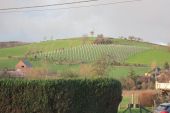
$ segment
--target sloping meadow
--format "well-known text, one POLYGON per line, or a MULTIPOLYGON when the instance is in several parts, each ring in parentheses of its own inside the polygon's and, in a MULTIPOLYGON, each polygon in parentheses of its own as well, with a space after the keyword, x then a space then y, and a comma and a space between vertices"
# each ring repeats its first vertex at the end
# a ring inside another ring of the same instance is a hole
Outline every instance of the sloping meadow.
POLYGON ((122 89, 121 85, 119 81, 112 79, 100 78, 98 79, 70 79, 48 80, 28 80, 10 79, 6 79, 0 80, 0 113, 117 113, 118 106, 122 98, 122 89))

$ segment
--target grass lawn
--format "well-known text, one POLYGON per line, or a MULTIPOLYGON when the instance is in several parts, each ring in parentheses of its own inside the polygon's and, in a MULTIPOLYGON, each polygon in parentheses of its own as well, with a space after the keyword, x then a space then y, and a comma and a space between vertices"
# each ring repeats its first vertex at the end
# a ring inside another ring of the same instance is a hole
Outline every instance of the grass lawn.
MULTIPOLYGON (((132 109, 132 113, 139 113, 139 109, 132 109)), ((117 112, 119 113, 124 113, 122 112, 126 109, 122 109, 117 112)), ((128 110, 126 113, 130 113, 128 110)))
MULTIPOLYGON (((140 113, 140 109, 131 109, 132 111, 132 113, 140 113)), ((122 109, 117 112, 119 113, 124 113, 122 112, 126 109, 122 109)), ((144 110, 142 110, 142 113, 149 113, 144 110)), ((126 110, 126 113, 130 113, 129 109, 127 112, 126 110)))

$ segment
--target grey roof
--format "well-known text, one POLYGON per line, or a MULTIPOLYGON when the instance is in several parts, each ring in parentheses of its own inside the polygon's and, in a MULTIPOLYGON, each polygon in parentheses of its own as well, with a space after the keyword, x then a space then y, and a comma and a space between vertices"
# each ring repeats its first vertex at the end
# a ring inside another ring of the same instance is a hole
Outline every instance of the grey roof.
POLYGON ((31 67, 32 67, 32 64, 27 60, 22 60, 26 66, 31 67))

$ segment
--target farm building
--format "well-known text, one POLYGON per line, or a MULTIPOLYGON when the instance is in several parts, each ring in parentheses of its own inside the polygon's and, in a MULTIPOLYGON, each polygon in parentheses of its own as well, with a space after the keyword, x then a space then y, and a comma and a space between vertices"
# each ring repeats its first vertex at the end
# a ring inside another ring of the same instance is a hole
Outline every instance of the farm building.
POLYGON ((26 72, 30 71, 31 67, 32 69, 32 64, 27 60, 20 60, 16 65, 16 70, 19 71, 26 72))

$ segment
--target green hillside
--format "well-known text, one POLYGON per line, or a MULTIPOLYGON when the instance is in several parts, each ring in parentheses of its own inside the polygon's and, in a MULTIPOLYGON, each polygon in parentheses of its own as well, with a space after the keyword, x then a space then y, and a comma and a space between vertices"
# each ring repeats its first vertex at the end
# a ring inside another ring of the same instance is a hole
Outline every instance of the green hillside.
POLYGON ((10 48, 6 48, 0 49, 0 57, 16 56, 24 56, 27 52, 32 51, 30 52, 43 51, 50 51, 60 48, 67 48, 77 46, 82 44, 80 43, 82 43, 80 39, 68 39, 66 40, 62 39, 64 40, 60 40, 46 41, 44 42, 34 43, 27 45, 14 47, 10 48))
POLYGON ((134 56, 129 57, 127 61, 129 63, 144 64, 152 65, 150 64, 154 63, 158 65, 162 65, 166 62, 170 62, 170 52, 167 51, 169 50, 163 49, 152 49, 139 53, 134 56))
POLYGON ((164 48, 164 46, 151 43, 142 41, 128 40, 126 39, 114 38, 113 41, 114 44, 127 45, 135 46, 144 47, 157 48, 164 48))
POLYGON ((74 47, 82 44, 81 40, 79 39, 63 39, 59 40, 46 41, 42 42, 34 43, 27 45, 19 46, 8 48, 4 48, 0 49, 0 69, 7 68, 15 68, 15 64, 19 61, 19 59, 23 58, 26 54, 30 52, 33 53, 38 52, 36 51, 41 51, 45 52, 50 51, 61 48, 65 48, 74 47))
MULTIPOLYGON (((137 75, 141 75, 150 70, 149 66, 153 63, 155 63, 161 66, 166 62, 170 62, 170 52, 168 52, 166 47, 146 42, 133 41, 122 39, 111 39, 113 40, 113 44, 103 45, 98 45, 92 44, 93 39, 90 39, 85 42, 80 38, 75 38, 73 39, 66 39, 47 41, 42 42, 34 43, 27 45, 0 49, 0 69, 9 68, 15 68, 15 66, 20 59, 26 57, 32 58, 33 59, 29 61, 33 64, 33 67, 41 67, 46 68, 51 72, 63 72, 67 70, 73 70, 77 72, 79 71, 82 62, 86 63, 90 63, 94 62, 98 59, 105 57, 107 58, 105 59, 111 58, 111 60, 108 62, 115 61, 131 65, 134 64, 143 64, 146 66, 142 67, 133 67, 134 70, 137 75), (61 64, 59 62, 61 61, 65 61, 65 62, 61 64), (35 54, 37 59, 35 61, 35 54), (44 60, 47 59, 48 61, 44 60)), ((131 68, 130 66, 120 66, 122 67, 117 66, 119 67, 114 67, 109 70, 108 75, 108 76, 116 78, 123 77, 127 76, 131 68)))

